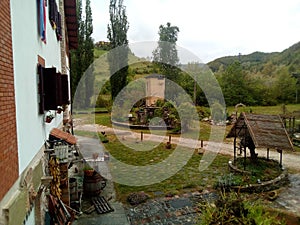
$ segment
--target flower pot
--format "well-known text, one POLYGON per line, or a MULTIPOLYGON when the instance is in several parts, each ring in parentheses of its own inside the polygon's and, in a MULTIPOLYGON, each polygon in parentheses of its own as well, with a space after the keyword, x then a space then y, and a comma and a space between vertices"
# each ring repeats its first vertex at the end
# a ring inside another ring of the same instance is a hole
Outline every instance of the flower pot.
POLYGON ((49 123, 54 119, 50 117, 46 117, 45 122, 47 123, 49 123))
POLYGON ((58 114, 62 114, 60 113, 64 110, 62 108, 58 108, 57 111, 58 114))
POLYGON ((92 169, 88 170, 84 170, 84 175, 87 176, 93 176, 94 172, 94 170, 92 169))

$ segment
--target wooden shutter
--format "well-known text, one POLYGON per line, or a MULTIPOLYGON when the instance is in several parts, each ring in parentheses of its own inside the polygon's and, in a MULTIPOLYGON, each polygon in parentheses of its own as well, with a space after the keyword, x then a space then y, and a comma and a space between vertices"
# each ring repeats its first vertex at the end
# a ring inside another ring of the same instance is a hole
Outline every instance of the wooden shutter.
POLYGON ((61 75, 60 73, 56 73, 56 105, 58 106, 62 106, 62 86, 61 75))
POLYGON ((38 65, 38 75, 39 81, 38 85, 39 97, 39 112, 40 114, 44 114, 45 109, 44 96, 44 78, 43 80, 44 76, 43 73, 44 71, 42 66, 40 65, 38 65))
POLYGON ((56 68, 43 68, 43 77, 44 95, 43 93, 44 99, 44 109, 47 110, 56 110, 57 108, 57 77, 56 68))
POLYGON ((61 81, 62 97, 62 104, 70 104, 69 93, 69 88, 68 75, 64 74, 62 74, 61 77, 61 81))

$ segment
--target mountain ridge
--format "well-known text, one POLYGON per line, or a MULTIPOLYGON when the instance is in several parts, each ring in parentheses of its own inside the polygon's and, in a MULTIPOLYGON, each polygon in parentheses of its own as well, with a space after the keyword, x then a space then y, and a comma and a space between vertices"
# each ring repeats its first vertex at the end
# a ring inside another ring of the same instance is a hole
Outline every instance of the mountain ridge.
POLYGON ((251 72, 263 71, 264 68, 268 66, 273 65, 275 69, 280 66, 287 66, 290 73, 300 73, 300 42, 299 42, 291 46, 281 52, 276 52, 266 53, 258 51, 245 55, 240 54, 235 56, 224 56, 216 59, 208 63, 207 64, 213 72, 218 72, 227 68, 228 66, 236 61, 240 62, 244 69, 248 70, 251 72))

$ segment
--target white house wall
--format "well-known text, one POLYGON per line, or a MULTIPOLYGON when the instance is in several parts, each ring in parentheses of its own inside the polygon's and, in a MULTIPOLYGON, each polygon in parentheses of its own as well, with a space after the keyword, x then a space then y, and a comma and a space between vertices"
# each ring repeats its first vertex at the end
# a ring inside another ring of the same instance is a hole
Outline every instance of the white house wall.
POLYGON ((12 35, 13 56, 14 62, 15 89, 16 107, 17 130, 19 161, 19 173, 21 174, 41 148, 48 136, 51 129, 60 125, 62 121, 62 114, 57 114, 51 124, 45 124, 44 119, 45 115, 38 114, 39 108, 38 101, 38 79, 37 72, 38 54, 45 60, 45 67, 56 67, 60 72, 61 64, 61 59, 60 42, 57 40, 55 32, 52 28, 48 18, 48 7, 46 7, 46 44, 42 42, 38 33, 37 1, 11 0, 12 35))

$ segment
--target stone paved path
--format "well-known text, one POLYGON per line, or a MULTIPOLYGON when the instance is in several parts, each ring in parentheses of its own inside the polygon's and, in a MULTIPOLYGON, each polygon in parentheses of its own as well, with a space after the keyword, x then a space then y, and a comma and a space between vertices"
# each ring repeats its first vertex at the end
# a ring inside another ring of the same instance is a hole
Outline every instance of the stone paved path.
POLYGON ((201 194, 197 192, 194 193, 186 194, 180 197, 176 196, 172 198, 158 198, 147 201, 147 203, 141 204, 135 207, 129 208, 126 211, 128 217, 131 224, 134 225, 192 225, 196 224, 199 216, 198 203, 200 201, 209 201, 214 200, 218 197, 215 193, 211 193, 201 194))
MULTIPOLYGON (((72 224, 77 225, 129 225, 129 223, 123 206, 121 202, 116 201, 116 196, 113 184, 113 182, 108 181, 106 186, 101 194, 103 196, 107 199, 110 199, 109 203, 115 211, 105 214, 100 214, 100 215, 95 212, 89 215, 83 214, 72 224)), ((110 172, 107 165, 105 161, 93 161, 92 157, 94 153, 100 154, 104 154, 103 150, 99 144, 99 140, 91 138, 76 136, 79 145, 80 151, 84 158, 91 161, 91 166, 97 166, 98 170, 106 177, 110 177, 110 172)))
POLYGON ((168 224, 173 225, 177 224, 192 225, 196 224, 197 213, 196 208, 187 198, 178 198, 180 199, 168 200, 151 200, 145 204, 140 205, 127 211, 127 214, 129 218, 130 224, 134 225, 138 225, 142 224, 147 225, 163 225, 168 224), (180 202, 181 206, 174 206, 175 202, 180 202))
POLYGON ((278 207, 285 209, 300 216, 300 196, 299 191, 300 193, 300 174, 290 174, 289 177, 290 183, 288 187, 281 192, 279 196, 275 201, 276 204, 277 202, 278 207))

